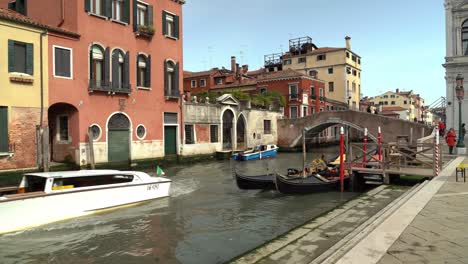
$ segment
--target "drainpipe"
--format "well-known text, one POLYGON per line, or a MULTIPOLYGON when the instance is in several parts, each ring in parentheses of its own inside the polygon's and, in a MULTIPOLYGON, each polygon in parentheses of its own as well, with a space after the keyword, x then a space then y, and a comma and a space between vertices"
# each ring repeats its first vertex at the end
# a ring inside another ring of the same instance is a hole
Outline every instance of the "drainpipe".
POLYGON ((61 27, 63 25, 64 21, 65 14, 63 13, 65 13, 64 8, 64 0, 61 0, 61 20, 59 24, 58 23, 57 27, 61 27))
POLYGON ((43 72, 43 38, 47 33, 47 31, 43 32, 41 32, 40 37, 40 122, 39 126, 41 130, 43 126, 44 106, 44 86, 43 77, 44 79, 43 72))

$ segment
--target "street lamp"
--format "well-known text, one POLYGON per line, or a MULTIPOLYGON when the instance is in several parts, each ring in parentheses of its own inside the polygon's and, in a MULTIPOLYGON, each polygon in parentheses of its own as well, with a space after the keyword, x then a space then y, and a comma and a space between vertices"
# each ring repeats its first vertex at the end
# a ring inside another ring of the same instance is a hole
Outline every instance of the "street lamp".
POLYGON ((459 105, 459 135, 458 142, 456 147, 459 148, 463 148, 465 147, 464 142, 460 139, 462 139, 462 102, 464 98, 464 86, 463 88, 464 77, 460 74, 458 74, 456 78, 456 86, 455 90, 457 99, 458 99, 459 105))

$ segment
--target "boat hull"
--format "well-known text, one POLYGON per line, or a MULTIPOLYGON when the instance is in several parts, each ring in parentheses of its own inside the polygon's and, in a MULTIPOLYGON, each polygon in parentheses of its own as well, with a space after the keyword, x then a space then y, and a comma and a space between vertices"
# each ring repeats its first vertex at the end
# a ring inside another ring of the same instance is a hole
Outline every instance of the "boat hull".
POLYGON ((334 181, 326 182, 312 176, 305 178, 300 177, 292 178, 287 178, 279 174, 275 174, 275 185, 278 192, 285 194, 308 194, 312 193, 333 191, 337 190, 339 186, 340 182, 338 181, 334 181))
POLYGON ((116 186, 108 186, 97 188, 84 188, 80 190, 67 191, 62 193, 45 194, 39 196, 20 199, 16 198, 11 200, 0 200, 0 234, 17 231, 54 222, 81 216, 90 214, 104 210, 151 200, 169 196, 171 180, 166 181, 155 181, 136 184, 116 184, 116 186))
POLYGON ((275 187, 274 178, 274 174, 263 175, 253 176, 241 175, 236 172, 234 173, 235 175, 236 183, 239 189, 264 189, 273 190, 277 187, 275 187))
POLYGON ((258 152, 250 154, 239 154, 239 157, 236 159, 243 161, 256 160, 268 158, 273 157, 277 155, 277 149, 273 149, 273 150, 258 152))

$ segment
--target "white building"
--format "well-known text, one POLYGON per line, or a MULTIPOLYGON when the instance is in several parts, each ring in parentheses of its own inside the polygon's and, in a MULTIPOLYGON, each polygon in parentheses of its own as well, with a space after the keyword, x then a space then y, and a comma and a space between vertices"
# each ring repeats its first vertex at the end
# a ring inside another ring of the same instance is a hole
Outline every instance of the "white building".
POLYGON ((444 4, 446 13, 446 57, 444 66, 446 70, 446 95, 447 101, 446 118, 447 128, 454 128, 458 135, 459 109, 459 105, 456 97, 455 90, 456 85, 455 80, 457 75, 459 74, 463 75, 465 82, 465 98, 462 103, 462 122, 468 123, 468 96, 467 92, 468 82, 468 0, 445 0, 444 4))

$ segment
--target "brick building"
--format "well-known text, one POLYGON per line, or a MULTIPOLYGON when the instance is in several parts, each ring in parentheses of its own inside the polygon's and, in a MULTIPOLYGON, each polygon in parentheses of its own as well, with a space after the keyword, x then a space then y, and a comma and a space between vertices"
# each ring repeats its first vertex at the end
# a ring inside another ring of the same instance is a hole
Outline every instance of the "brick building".
POLYGON ((90 155, 88 133, 93 142, 96 163, 125 161, 160 157, 179 154, 179 139, 182 134, 180 110, 180 93, 182 81, 179 77, 182 72, 182 8, 183 0, 148 0, 144 1, 130 0, 44 0, 40 1, 8 0, 0 0, 1 7, 8 6, 40 22, 79 34, 80 38, 66 37, 50 33, 48 46, 49 98, 48 120, 50 128, 50 158, 55 161, 69 160, 81 165, 89 163, 90 155))

